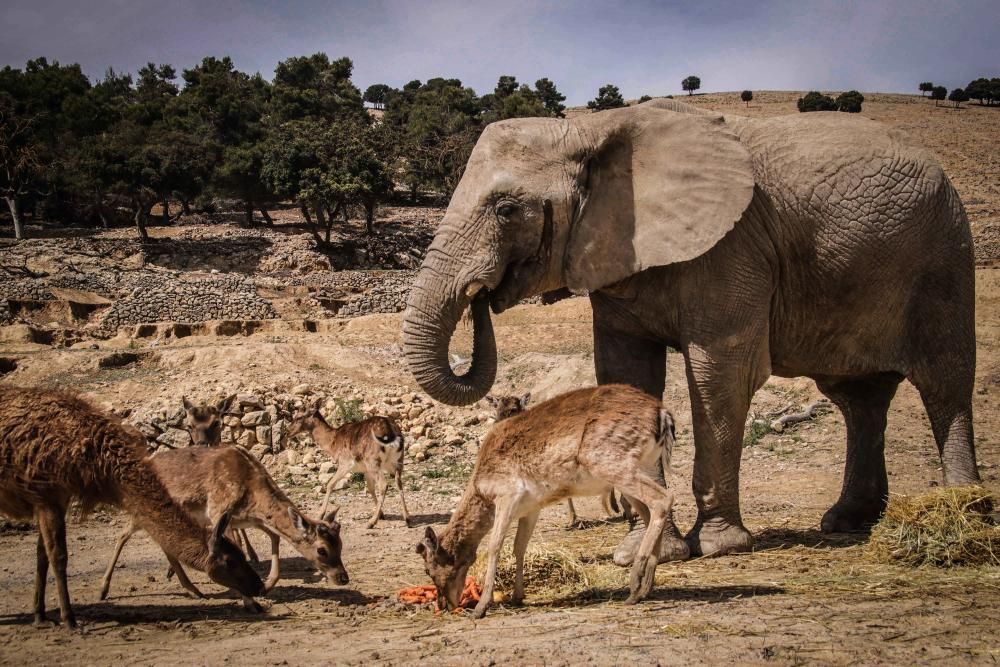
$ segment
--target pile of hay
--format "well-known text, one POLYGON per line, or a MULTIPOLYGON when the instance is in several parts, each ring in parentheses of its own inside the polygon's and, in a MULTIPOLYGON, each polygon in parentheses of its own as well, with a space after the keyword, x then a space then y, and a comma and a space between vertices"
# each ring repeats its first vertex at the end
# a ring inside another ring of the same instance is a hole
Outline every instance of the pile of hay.
MULTIPOLYGON (((526 587, 530 587, 535 594, 541 589, 561 589, 569 587, 589 587, 591 583, 586 564, 573 553, 557 546, 542 543, 537 545, 529 545, 525 553, 524 566, 524 578, 526 587)), ((515 564, 512 548, 509 541, 500 554, 496 578, 496 589, 500 591, 510 591, 514 588, 515 564)), ((487 561, 486 551, 482 550, 470 571, 480 582, 486 571, 487 561)))
POLYGON ((930 565, 949 567, 957 565, 1000 565, 1000 529, 991 516, 997 506, 987 490, 977 486, 941 488, 919 496, 891 496, 882 520, 872 530, 870 541, 864 551, 871 560, 881 563, 895 563, 913 566, 930 565))

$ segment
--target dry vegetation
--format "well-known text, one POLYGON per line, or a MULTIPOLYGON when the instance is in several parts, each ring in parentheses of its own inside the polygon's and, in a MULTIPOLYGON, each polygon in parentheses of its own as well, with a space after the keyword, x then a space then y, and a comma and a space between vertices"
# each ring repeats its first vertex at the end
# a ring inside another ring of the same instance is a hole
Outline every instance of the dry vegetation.
MULTIPOLYGON (((475 436, 438 444, 424 461, 407 461, 405 483, 414 523, 406 529, 390 497, 386 521, 367 531, 370 504, 360 484, 339 494, 349 586, 341 589, 318 581, 305 561, 286 548, 282 579, 266 617, 246 615, 226 593, 203 602, 184 599, 174 581, 165 581, 161 553, 149 540, 135 539, 117 575, 117 598, 98 603, 101 569, 126 517, 103 513, 70 528, 70 587, 84 630, 78 636, 29 628, 35 542, 33 532, 0 530, 0 664, 53 663, 81 659, 103 663, 408 663, 431 660, 437 664, 623 664, 866 664, 995 663, 1000 660, 1000 567, 991 564, 936 567, 875 561, 867 535, 821 535, 818 520, 839 494, 845 451, 843 421, 834 410, 782 431, 758 434, 744 450, 741 484, 744 519, 757 538, 757 552, 662 565, 651 601, 627 609, 627 572, 612 565, 609 555, 628 529, 624 522, 591 521, 581 530, 565 530, 562 506, 544 512, 529 551, 526 607, 501 606, 481 623, 397 603, 395 590, 428 582, 413 548, 426 525, 442 526, 460 494, 477 446, 475 436)), ((17 362, 4 382, 72 385, 101 404, 140 411, 171 405, 183 393, 198 398, 308 383, 338 397, 361 397, 370 408, 398 408, 397 396, 418 392, 399 358, 400 315, 386 314, 341 321, 314 332, 273 330, 248 336, 127 339, 57 349, 0 332, 0 354, 17 362), (97 360, 117 348, 147 354, 125 368, 98 369, 97 360)), ((976 441, 985 492, 1000 494, 1000 269, 1000 157, 993 148, 1000 131, 1000 109, 970 105, 960 110, 938 108, 918 96, 867 94, 863 115, 899 128, 935 151, 965 201, 977 241, 977 310, 978 364, 974 399, 976 441)), ((593 381, 590 310, 584 300, 572 299, 552 306, 522 305, 495 319, 500 353, 497 393, 531 392, 535 401, 593 381)), ((940 481, 940 467, 930 428, 914 387, 904 383, 892 405, 885 439, 891 492, 918 497, 940 481)), ((669 355, 666 400, 679 420, 672 483, 678 490, 677 520, 683 530, 693 524, 694 505, 689 489, 693 452, 689 404, 680 355, 669 355)), ((751 409, 760 416, 806 406, 821 397, 811 380, 772 378, 758 394, 751 409)), ((794 113, 797 94, 759 91, 747 110, 736 93, 693 96, 691 102, 727 112, 760 116, 794 113)), ((488 406, 452 408, 424 403, 437 428, 481 435, 488 406)), ((275 470, 279 480, 306 513, 319 508, 316 480, 275 470)), ((579 502, 580 517, 595 519, 603 514, 596 499, 579 502)), ((890 515, 911 522, 915 514, 896 496, 890 515)), ((460 327, 454 350, 467 357, 471 332, 460 327)), ((913 540, 888 524, 877 532, 898 540, 913 540)), ((263 535, 254 536, 258 552, 266 552, 263 535)), ((962 508, 975 499, 954 494, 962 508)))

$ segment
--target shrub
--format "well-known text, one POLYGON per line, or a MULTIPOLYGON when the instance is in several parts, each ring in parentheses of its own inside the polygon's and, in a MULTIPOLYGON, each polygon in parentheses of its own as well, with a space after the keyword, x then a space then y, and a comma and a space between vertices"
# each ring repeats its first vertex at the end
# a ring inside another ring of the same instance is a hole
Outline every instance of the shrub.
POLYGON ((825 111, 833 111, 837 110, 837 104, 834 99, 817 91, 811 91, 797 101, 797 107, 800 112, 825 111))
POLYGON ((864 96, 859 92, 855 90, 851 90, 841 94, 836 100, 837 109, 842 112, 855 113, 859 113, 862 109, 862 104, 864 101, 864 96))

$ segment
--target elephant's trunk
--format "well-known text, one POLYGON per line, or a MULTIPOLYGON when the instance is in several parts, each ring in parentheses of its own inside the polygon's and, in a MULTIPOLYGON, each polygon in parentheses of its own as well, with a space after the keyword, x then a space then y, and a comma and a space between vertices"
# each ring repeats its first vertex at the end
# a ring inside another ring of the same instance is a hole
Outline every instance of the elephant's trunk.
POLYGON ((414 284, 409 297, 403 325, 405 357, 411 370, 420 386, 434 399, 452 405, 467 405, 479 400, 486 395, 495 380, 497 364, 496 345, 490 315, 487 289, 483 289, 473 298, 449 284, 435 268, 424 265, 414 284), (448 359, 449 344, 458 322, 470 300, 473 323, 473 346, 471 366, 465 374, 460 376, 454 373, 448 359))

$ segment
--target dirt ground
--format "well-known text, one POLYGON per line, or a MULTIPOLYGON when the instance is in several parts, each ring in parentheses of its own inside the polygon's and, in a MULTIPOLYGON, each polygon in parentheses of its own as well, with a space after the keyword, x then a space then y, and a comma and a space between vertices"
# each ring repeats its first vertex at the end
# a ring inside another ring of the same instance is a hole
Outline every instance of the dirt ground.
MULTIPOLYGON (((661 565, 651 600, 626 608, 627 572, 591 585, 539 588, 528 579, 526 607, 497 607, 482 621, 396 604, 393 593, 404 586, 428 583, 414 546, 427 525, 441 527, 458 499, 474 456, 474 446, 439 447, 426 462, 407 461, 405 480, 413 527, 403 526, 397 494, 389 492, 386 520, 366 530, 371 505, 357 483, 340 493, 345 562, 352 582, 342 588, 320 581, 303 557, 283 546, 283 579, 267 599, 270 608, 263 616, 244 612, 237 599, 192 572, 210 600, 192 600, 165 574, 166 560, 147 536, 137 535, 123 553, 108 601, 99 602, 100 577, 126 517, 106 510, 70 527, 70 588, 82 631, 37 630, 30 627, 36 535, 29 528, 0 530, 0 664, 114 664, 292 664, 317 663, 554 664, 994 664, 1000 661, 1000 568, 911 569, 870 563, 863 557, 864 534, 826 536, 818 532, 819 517, 838 497, 845 453, 843 420, 831 411, 787 431, 748 439, 743 456, 741 490, 744 519, 758 540, 755 553, 661 565)), ((35 344, 0 342, 0 354, 17 356, 21 366, 5 382, 70 385, 102 405, 131 406, 177 397, 302 383, 370 394, 388 386, 418 391, 400 359, 400 315, 371 315, 309 333, 292 331, 239 337, 196 336, 158 343, 155 356, 138 368, 97 370, 95 359, 111 347, 149 347, 152 341, 113 339, 96 348, 60 349, 35 344)), ((901 128, 935 151, 966 202, 977 238, 1000 223, 1000 158, 992 148, 1000 132, 1000 110, 976 107, 951 110, 919 97, 870 95, 863 114, 901 128)), ((531 390, 537 400, 593 381, 590 313, 586 300, 572 299, 550 306, 521 305, 495 319, 500 354, 497 392, 531 390)), ((974 398, 976 443, 984 484, 1000 493, 1000 276, 995 257, 984 256, 977 271, 978 367, 974 398)), ((940 481, 940 466, 929 425, 915 389, 904 382, 891 406, 885 448, 892 493, 919 494, 940 481)), ((586 527, 567 531, 561 505, 545 511, 531 544, 536 547, 563 547, 600 572, 611 571, 610 554, 628 529, 622 521, 604 521, 596 499, 577 503, 586 527)), ((683 531, 693 523, 691 417, 681 357, 670 354, 665 400, 678 417, 678 442, 671 484, 678 494, 677 521, 683 531)), ((756 397, 751 412, 762 415, 821 397, 810 380, 772 378, 756 397)), ((761 92, 747 111, 736 94, 695 96, 696 104, 758 116, 795 112, 795 94, 761 92)), ((320 500, 312 483, 285 487, 307 513, 318 511, 320 500)), ((441 410, 458 425, 484 407, 441 410)), ((470 333, 461 327, 453 349, 467 354, 470 333)), ((262 534, 253 543, 261 554, 267 551, 262 534)), ((50 616, 54 607, 54 583, 49 583, 50 616)))

